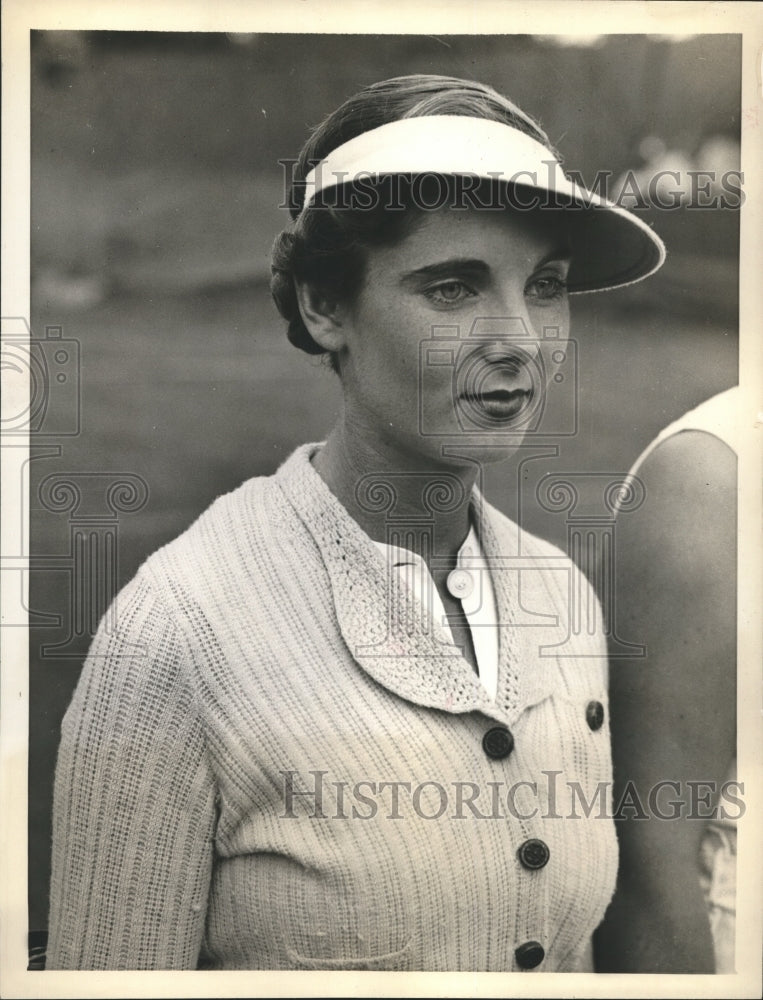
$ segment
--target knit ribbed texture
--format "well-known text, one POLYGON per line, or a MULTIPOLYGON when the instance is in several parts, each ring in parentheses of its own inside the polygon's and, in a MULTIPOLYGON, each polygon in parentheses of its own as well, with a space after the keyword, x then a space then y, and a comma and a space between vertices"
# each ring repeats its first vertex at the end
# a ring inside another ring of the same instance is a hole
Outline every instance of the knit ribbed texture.
POLYGON ((586 581, 559 550, 520 531, 475 493, 473 512, 484 553, 492 567, 500 630, 498 698, 492 703, 471 668, 415 608, 377 550, 312 469, 310 444, 297 450, 273 477, 254 479, 216 502, 184 535, 152 556, 118 598, 112 635, 101 626, 64 722, 56 776, 49 968, 180 969, 202 965, 227 969, 513 970, 517 946, 533 939, 546 950, 538 972, 574 969, 611 896, 617 864, 614 824, 595 805, 587 819, 579 801, 571 815, 569 783, 577 782, 590 803, 600 782, 611 782, 605 651, 598 605, 586 581), (511 728, 516 745, 508 758, 492 760, 481 747, 484 734, 498 724, 511 728), (544 868, 528 871, 516 851, 529 838, 543 839, 551 854, 544 868), (592 731, 585 719, 590 701, 604 705, 604 726, 592 731), (518 782, 536 782, 517 788, 512 809, 506 792, 518 782), (408 609, 404 628, 396 617, 400 607, 408 609))

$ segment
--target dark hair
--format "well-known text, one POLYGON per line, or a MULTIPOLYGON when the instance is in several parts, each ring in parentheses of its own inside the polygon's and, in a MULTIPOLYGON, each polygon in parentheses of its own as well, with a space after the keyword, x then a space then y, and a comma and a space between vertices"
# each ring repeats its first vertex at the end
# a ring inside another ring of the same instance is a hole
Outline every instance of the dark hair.
MULTIPOLYGON (((415 204, 409 184, 396 184, 393 202, 383 196, 363 208, 346 207, 321 198, 300 215, 304 196, 304 180, 312 167, 340 145, 379 126, 402 119, 429 115, 458 114, 506 123, 553 149, 541 127, 517 106, 490 87, 477 82, 436 75, 411 75, 378 82, 361 90, 328 116, 313 132, 301 152, 294 171, 290 203, 295 228, 280 233, 273 245, 271 259, 271 294, 280 313, 288 322, 288 338, 293 345, 310 354, 327 353, 310 335, 301 318, 295 288, 295 280, 312 283, 340 300, 353 300, 364 278, 367 251, 370 247, 394 244, 408 232, 417 213, 388 210, 389 203, 408 208, 415 204)), ((337 356, 331 353, 331 367, 338 372, 337 356)), ((383 178, 380 185, 391 184, 391 178, 383 178)))

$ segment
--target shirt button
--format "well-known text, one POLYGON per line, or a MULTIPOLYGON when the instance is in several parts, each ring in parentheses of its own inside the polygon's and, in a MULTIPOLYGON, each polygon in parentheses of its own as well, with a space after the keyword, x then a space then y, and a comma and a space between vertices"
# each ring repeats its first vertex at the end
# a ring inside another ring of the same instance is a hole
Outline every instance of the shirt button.
POLYGON ((537 967, 543 960, 545 956, 545 952, 543 947, 538 941, 527 941, 515 949, 515 958, 519 967, 523 969, 531 969, 537 967))
POLYGON ((474 582, 471 574, 468 570, 457 568, 448 574, 446 581, 447 588, 451 596, 462 600, 468 598, 472 594, 474 586, 474 582))
POLYGON ((497 726, 488 730, 484 735, 482 741, 483 748, 487 756, 493 759, 498 760, 506 758, 512 752, 514 745, 514 739, 512 734, 508 728, 501 726, 497 726))
POLYGON ((588 703, 586 710, 586 720, 589 727, 592 731, 596 731, 600 729, 604 720, 604 708, 600 701, 593 700, 588 703))
POLYGON ((550 857, 550 852, 548 847, 541 839, 529 839, 520 846, 517 853, 520 862, 526 869, 533 870, 537 870, 543 868, 547 863, 550 857))

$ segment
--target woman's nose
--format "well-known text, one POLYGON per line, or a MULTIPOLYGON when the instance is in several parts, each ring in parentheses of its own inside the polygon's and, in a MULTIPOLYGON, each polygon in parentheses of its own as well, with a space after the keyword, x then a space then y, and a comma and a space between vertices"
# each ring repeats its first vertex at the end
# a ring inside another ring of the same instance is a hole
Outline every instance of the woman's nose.
POLYGON ((517 339, 525 339, 537 336, 541 331, 534 329, 534 319, 528 306, 523 283, 514 280, 494 284, 492 294, 483 298, 484 315, 473 322, 472 335, 480 339, 494 338, 498 341, 517 339))
POLYGON ((469 337, 464 347, 471 351, 478 351, 491 357, 504 356, 509 357, 516 356, 524 363, 537 361, 541 354, 540 341, 543 333, 533 329, 529 321, 529 315, 499 315, 480 317, 473 322, 469 337))
POLYGON ((493 314, 475 318, 469 332, 469 338, 482 341, 487 340, 502 342, 509 340, 525 340, 534 336, 534 331, 528 321, 529 315, 505 314, 492 313, 493 314))

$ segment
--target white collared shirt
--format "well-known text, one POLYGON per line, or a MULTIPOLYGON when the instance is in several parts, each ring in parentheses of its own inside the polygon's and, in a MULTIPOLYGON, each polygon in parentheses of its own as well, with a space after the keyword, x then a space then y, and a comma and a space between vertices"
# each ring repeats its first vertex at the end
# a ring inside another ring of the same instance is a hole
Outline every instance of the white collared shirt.
MULTIPOLYGON (((446 583, 451 596, 459 600, 470 629, 481 683, 492 699, 496 698, 498 674, 498 634, 495 596, 490 573, 475 530, 472 526, 457 555, 457 567, 448 576, 446 583)), ((388 565, 397 572, 434 621, 438 622, 454 642, 443 604, 425 561, 409 549, 380 542, 374 542, 381 553, 386 556, 388 565)))

